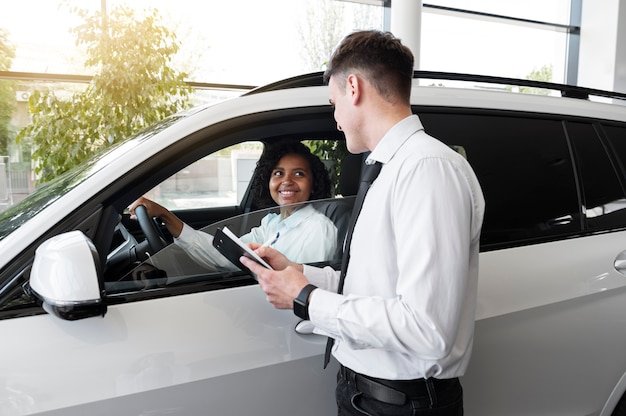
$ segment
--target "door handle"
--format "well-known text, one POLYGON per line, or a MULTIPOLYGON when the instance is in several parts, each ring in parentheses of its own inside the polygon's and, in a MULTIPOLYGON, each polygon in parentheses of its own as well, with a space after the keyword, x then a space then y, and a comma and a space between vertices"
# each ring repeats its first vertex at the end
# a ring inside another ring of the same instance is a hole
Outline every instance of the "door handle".
POLYGON ((298 323, 295 328, 296 333, 303 335, 309 335, 313 334, 314 325, 308 320, 303 320, 299 322, 298 323))
POLYGON ((548 226, 552 227, 559 226, 567 225, 572 223, 573 219, 574 218, 570 215, 566 215, 561 217, 553 219, 547 221, 548 226))
POLYGON ((626 251, 622 251, 616 258, 614 262, 614 266, 617 271, 621 273, 626 275, 626 251))

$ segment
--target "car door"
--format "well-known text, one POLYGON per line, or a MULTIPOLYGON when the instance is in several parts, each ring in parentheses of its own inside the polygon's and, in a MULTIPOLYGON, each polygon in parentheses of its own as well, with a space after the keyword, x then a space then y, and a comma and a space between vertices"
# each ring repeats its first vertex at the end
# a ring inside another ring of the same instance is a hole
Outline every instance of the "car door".
POLYGON ((599 414, 610 398, 615 404, 624 390, 626 327, 623 320, 615 318, 626 314, 626 278, 616 267, 626 248, 626 205, 616 163, 607 151, 610 147, 601 137, 597 120, 497 111, 466 111, 457 113, 426 112, 422 117, 427 130, 464 154, 476 172, 486 198, 485 222, 482 229, 477 315, 472 361, 463 380, 466 414, 548 415, 557 414, 582 415, 599 414))
MULTIPOLYGON (((2 321, 6 334, 19 333, 20 337, 9 337, 2 343, 6 351, 24 351, 29 360, 2 360, 6 383, 3 387, 2 414, 15 415, 46 413, 51 415, 118 414, 168 414, 191 415, 210 413, 224 415, 256 414, 267 415, 300 413, 312 415, 334 413, 334 379, 336 367, 322 368, 322 355, 327 338, 313 334, 310 327, 291 312, 274 309, 249 273, 220 263, 198 265, 178 245, 171 245, 137 264, 124 275, 106 275, 103 291, 106 310, 102 315, 83 319, 61 319, 53 313, 64 305, 45 308, 52 313, 2 321)), ((75 265, 83 262, 82 254, 73 255, 74 247, 64 251, 57 247, 65 245, 62 234, 56 237, 52 261, 40 266, 36 257, 30 282, 68 262, 75 265)), ((240 234, 258 223, 268 213, 263 210, 218 222, 204 229, 208 234, 225 225, 240 234)), ((332 205, 346 203, 347 197, 316 202, 315 210, 336 212, 332 205)), ((338 263, 340 258, 331 257, 319 265, 338 263)), ((55 278, 54 284, 62 286, 65 275, 55 278)), ((40 246, 37 256, 45 256, 44 246, 40 246)), ((88 276, 79 276, 84 285, 88 276)), ((42 296, 44 303, 52 297, 42 296)))
MULTIPOLYGON (((47 239, 65 235, 68 230, 83 234, 94 251, 92 258, 74 253, 64 253, 73 265, 93 262, 94 270, 104 266, 119 246, 131 247, 128 241, 141 243, 141 232, 130 233, 123 224, 131 224, 123 211, 131 201, 170 178, 193 162, 238 143, 274 140, 270 132, 273 118, 246 131, 245 118, 239 118, 235 124, 240 128, 225 139, 209 129, 172 145, 116 180, 108 179, 105 171, 90 182, 102 187, 85 205, 69 212, 64 221, 54 226, 34 247, 2 269, 1 311, 0 330, 4 335, 0 382, 0 415, 48 414, 178 414, 182 415, 211 414, 238 415, 251 413, 265 415, 300 413, 314 415, 334 412, 334 379, 337 368, 321 369, 325 338, 312 334, 308 326, 296 329, 300 321, 289 311, 274 310, 249 274, 236 271, 184 269, 166 283, 144 284, 141 266, 147 261, 134 258, 99 281, 101 302, 106 307, 104 315, 72 320, 60 319, 52 313, 44 313, 32 292, 21 287, 32 278, 32 253, 47 239)), ((307 122, 280 129, 281 136, 290 132, 306 138, 333 139, 337 134, 329 112, 325 110, 320 116, 324 123, 309 115, 307 122)), ((226 212, 233 207, 237 213, 245 209, 245 195, 239 204, 194 206, 190 209, 206 213, 226 212)), ((67 305, 57 305, 49 311, 75 307, 82 302, 75 299, 67 305)), ((73 193, 77 189, 63 185, 57 189, 73 193)), ((251 224, 254 216, 249 212, 242 221, 251 224)), ((58 281, 51 287, 73 287, 58 281)), ((47 267, 43 274, 59 271, 53 267, 47 267)), ((185 208, 176 211, 185 218, 185 208)), ((86 275, 75 281, 85 283, 86 275)), ((324 264, 336 264, 336 258, 324 264)))

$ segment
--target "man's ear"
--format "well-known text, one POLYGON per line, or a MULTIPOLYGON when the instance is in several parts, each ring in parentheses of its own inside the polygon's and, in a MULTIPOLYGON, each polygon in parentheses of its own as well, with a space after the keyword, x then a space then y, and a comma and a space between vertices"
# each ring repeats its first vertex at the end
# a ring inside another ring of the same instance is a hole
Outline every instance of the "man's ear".
POLYGON ((355 74, 351 74, 347 76, 346 89, 346 93, 352 98, 353 104, 357 104, 360 99, 362 92, 363 85, 363 81, 355 74))

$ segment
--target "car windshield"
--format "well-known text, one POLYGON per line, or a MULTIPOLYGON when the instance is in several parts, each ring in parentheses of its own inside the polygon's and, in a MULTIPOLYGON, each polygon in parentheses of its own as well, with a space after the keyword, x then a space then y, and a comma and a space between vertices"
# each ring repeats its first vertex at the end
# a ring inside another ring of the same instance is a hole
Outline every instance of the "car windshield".
POLYGON ((154 289, 196 282, 221 284, 225 281, 248 280, 252 277, 248 272, 235 265, 213 247, 213 237, 218 229, 227 228, 246 242, 265 242, 275 239, 277 229, 281 230, 278 240, 272 247, 280 251, 292 260, 301 263, 338 266, 341 262, 342 246, 353 203, 354 197, 328 199, 260 210, 223 220, 199 230, 203 235, 199 240, 204 244, 192 250, 181 244, 171 244, 136 267, 126 275, 113 282, 105 282, 105 288, 108 295, 154 289), (275 226, 280 222, 289 222, 280 218, 281 210, 294 209, 289 218, 296 220, 284 226, 275 226))
POLYGON ((0 240, 3 239, 30 219, 37 215, 60 197, 67 193, 121 154, 128 152, 144 140, 148 139, 183 117, 189 113, 182 113, 172 116, 144 130, 128 140, 120 142, 102 151, 87 161, 41 186, 19 203, 0 214, 0 240))

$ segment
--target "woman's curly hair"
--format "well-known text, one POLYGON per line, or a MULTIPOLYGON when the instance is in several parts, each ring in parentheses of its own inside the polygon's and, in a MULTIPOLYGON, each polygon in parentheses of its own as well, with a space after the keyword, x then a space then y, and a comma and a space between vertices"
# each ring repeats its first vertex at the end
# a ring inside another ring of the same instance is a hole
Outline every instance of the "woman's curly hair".
POLYGON ((296 154, 302 156, 308 161, 313 177, 310 197, 309 200, 323 199, 331 197, 331 184, 329 174, 321 160, 317 156, 312 154, 308 147, 301 142, 300 141, 283 141, 267 145, 257 163, 251 189, 254 203, 258 209, 269 208, 277 205, 271 196, 269 189, 269 183, 271 174, 277 164, 282 157, 289 154, 296 154))

